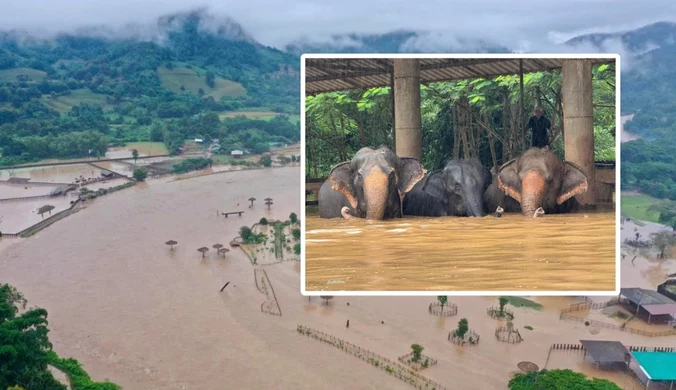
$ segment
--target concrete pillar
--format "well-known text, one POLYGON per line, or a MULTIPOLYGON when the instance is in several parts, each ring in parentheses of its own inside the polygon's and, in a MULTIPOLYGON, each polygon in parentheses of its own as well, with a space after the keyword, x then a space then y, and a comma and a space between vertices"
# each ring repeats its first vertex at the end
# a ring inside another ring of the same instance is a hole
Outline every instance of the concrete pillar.
POLYGON ((394 65, 393 69, 394 77, 394 91, 395 109, 394 113, 395 119, 395 142, 397 155, 401 157, 412 157, 421 161, 422 153, 422 136, 420 82, 420 65, 418 59, 394 59, 394 65))
POLYGON ((596 205, 596 178, 594 152, 593 107, 592 68, 591 60, 564 60, 562 68, 562 95, 565 154, 565 159, 580 166, 588 176, 589 186, 587 192, 576 197, 578 201, 584 205, 596 205))

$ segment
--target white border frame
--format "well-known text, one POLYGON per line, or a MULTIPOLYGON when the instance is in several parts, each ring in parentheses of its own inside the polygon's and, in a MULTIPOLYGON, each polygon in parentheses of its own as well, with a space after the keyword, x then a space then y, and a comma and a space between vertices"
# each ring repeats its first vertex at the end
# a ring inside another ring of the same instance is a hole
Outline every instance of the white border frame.
POLYGON ((621 141, 621 131, 616 133, 615 195, 616 219, 616 282, 614 291, 330 291, 306 291, 305 275, 306 269, 305 246, 306 215, 305 194, 305 177, 306 173, 305 158, 306 151, 305 110, 306 90, 305 86, 306 74, 306 59, 316 58, 320 59, 327 58, 366 59, 375 58, 390 59, 399 58, 424 59, 447 58, 465 58, 470 59, 491 58, 512 59, 545 58, 568 59, 584 59, 601 58, 614 59, 616 63, 615 87, 616 91, 615 113, 616 117, 616 129, 621 129, 621 67, 619 54, 596 53, 590 54, 439 54, 302 54, 301 59, 301 107, 300 127, 301 139, 301 167, 300 171, 301 191, 300 219, 301 223, 301 245, 300 288, 302 296, 318 296, 322 295, 345 296, 437 296, 441 295, 454 296, 496 296, 500 295, 521 296, 614 296, 620 294, 621 282, 621 231, 620 227, 621 207, 620 175, 621 167, 620 155, 621 141))

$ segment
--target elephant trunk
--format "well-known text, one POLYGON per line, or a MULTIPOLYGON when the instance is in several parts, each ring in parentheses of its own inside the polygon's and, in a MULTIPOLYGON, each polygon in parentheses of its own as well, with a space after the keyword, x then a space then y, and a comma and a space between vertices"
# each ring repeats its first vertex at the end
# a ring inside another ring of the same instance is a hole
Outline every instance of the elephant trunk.
POLYGON ((473 217, 483 217, 485 214, 484 206, 481 200, 472 200, 466 203, 468 216, 473 217))
POLYGON ((542 206, 542 198, 545 192, 545 181, 541 174, 535 171, 529 171, 524 176, 522 180, 521 201, 522 215, 532 217, 537 209, 542 206))
POLYGON ((378 171, 372 173, 364 178, 364 194, 366 205, 366 219, 381 220, 384 218, 388 196, 389 184, 388 175, 378 171))

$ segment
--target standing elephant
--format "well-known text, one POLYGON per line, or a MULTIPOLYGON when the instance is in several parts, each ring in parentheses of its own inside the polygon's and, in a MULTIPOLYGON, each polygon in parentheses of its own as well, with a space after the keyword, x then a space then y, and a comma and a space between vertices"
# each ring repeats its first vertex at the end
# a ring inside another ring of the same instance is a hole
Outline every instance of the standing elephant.
POLYGON ((424 179, 417 183, 404 199, 403 206, 405 215, 428 216, 462 216, 481 217, 485 215, 484 194, 491 182, 492 175, 488 169, 482 165, 478 159, 467 159, 465 160, 449 160, 443 169, 432 172, 424 179))
POLYGON ((342 217, 341 211, 344 206, 351 209, 350 214, 362 218, 380 220, 401 217, 402 213, 401 203, 405 194, 409 192, 414 185, 423 178, 426 172, 421 164, 415 158, 401 158, 384 145, 376 150, 366 147, 359 150, 351 160, 337 165, 332 169, 327 180, 323 184, 318 193, 319 213, 321 218, 335 218, 342 217))
POLYGON ((512 160, 502 165, 499 170, 496 179, 486 192, 486 197, 489 210, 494 211, 497 206, 501 206, 508 212, 521 211, 524 216, 533 217, 538 208, 542 208, 546 214, 571 212, 578 208, 579 204, 573 197, 588 191, 588 178, 584 171, 574 163, 563 161, 546 147, 542 148, 533 147, 529 149, 520 157, 512 160))

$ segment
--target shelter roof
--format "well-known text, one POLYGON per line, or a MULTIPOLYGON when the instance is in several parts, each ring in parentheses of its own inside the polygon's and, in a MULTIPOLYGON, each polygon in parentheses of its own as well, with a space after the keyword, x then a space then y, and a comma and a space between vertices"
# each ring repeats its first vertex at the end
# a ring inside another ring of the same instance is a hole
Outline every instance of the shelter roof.
POLYGON ((646 374, 650 380, 657 381, 676 381, 676 370, 673 368, 676 367, 676 352, 632 352, 633 357, 641 368, 646 374))
POLYGON ((579 340, 589 355, 596 363, 614 363, 627 361, 627 356, 631 354, 621 342, 615 341, 585 340, 579 340))
POLYGON ((625 297, 635 304, 640 306, 661 305, 676 305, 676 302, 656 291, 639 288, 621 288, 620 295, 625 297))
MULTIPOLYGON (((393 66, 393 59, 389 58, 305 58, 305 72, 306 94, 311 95, 326 92, 390 86, 393 66)), ((521 63, 523 67, 523 72, 527 73, 558 70, 562 67, 565 58, 516 58, 490 57, 488 58, 420 58, 420 68, 421 84, 427 84, 433 82, 481 78, 491 78, 503 75, 510 75, 519 74, 521 63)), ((593 65, 608 64, 615 63, 615 58, 589 58, 593 65)))

